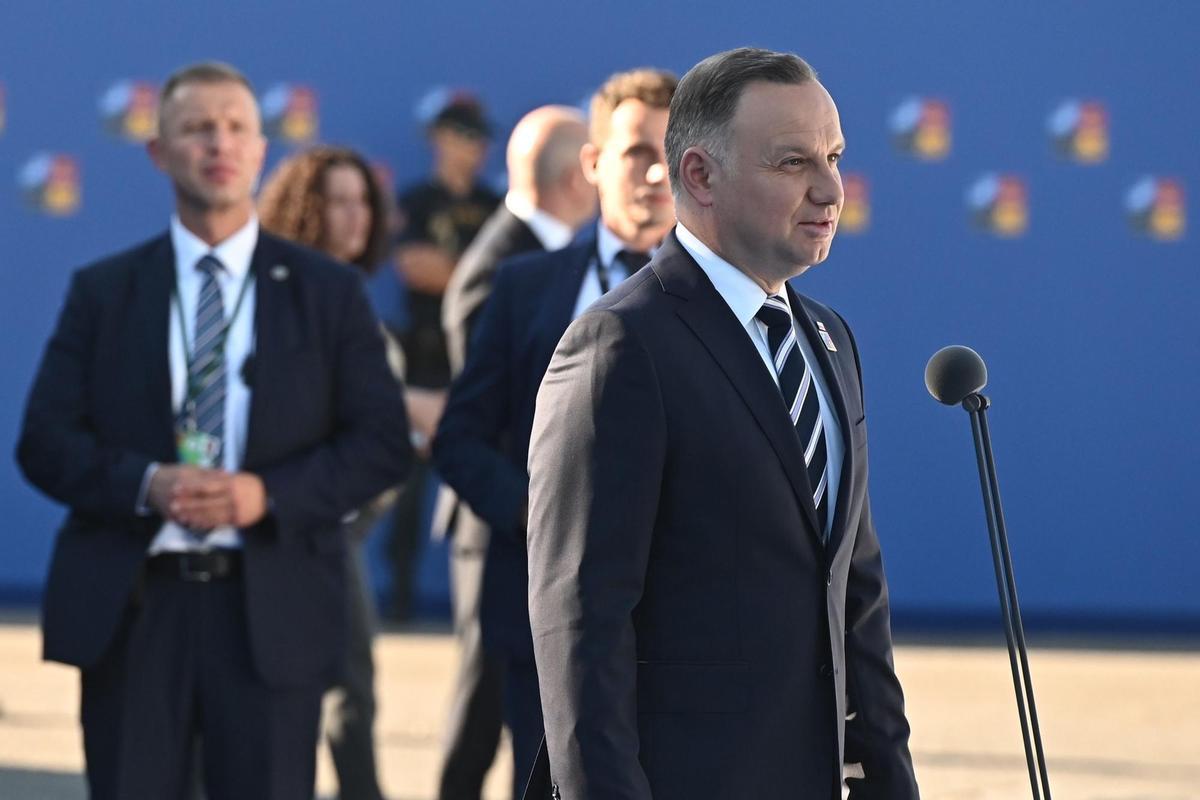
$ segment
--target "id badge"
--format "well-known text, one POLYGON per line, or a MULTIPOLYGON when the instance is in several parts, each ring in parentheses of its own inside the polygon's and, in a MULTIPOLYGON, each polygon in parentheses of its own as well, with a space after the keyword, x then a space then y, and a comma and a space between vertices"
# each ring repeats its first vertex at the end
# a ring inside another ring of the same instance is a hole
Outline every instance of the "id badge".
POLYGON ((220 453, 220 440, 213 435, 193 429, 178 430, 176 435, 178 455, 178 459, 181 464, 211 469, 217 465, 217 459, 220 453))

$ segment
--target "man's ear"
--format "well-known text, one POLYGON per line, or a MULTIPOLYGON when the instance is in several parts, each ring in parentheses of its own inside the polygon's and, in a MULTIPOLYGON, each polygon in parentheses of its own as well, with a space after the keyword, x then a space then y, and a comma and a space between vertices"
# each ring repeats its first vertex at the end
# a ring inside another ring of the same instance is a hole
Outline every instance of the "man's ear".
POLYGON ((156 135, 147 141, 145 145, 146 152, 153 163, 160 169, 162 168, 162 144, 160 136, 156 135))
POLYGON ((597 171, 598 169, 598 160, 600 153, 600 148, 591 142, 587 142, 581 147, 580 154, 580 163, 583 174, 588 183, 596 186, 598 179, 597 171))
POLYGON ((692 197, 700 207, 710 207, 713 202, 713 186, 715 173, 719 168, 714 159, 702 147, 694 146, 687 149, 681 157, 679 171, 680 182, 685 192, 692 197))

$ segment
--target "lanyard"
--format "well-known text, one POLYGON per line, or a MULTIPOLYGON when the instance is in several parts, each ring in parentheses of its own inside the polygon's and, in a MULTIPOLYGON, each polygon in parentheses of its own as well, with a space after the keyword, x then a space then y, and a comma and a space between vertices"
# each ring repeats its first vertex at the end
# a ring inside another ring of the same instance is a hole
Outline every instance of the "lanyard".
MULTIPOLYGON (((184 405, 185 409, 193 402, 199 394, 199 387, 192 374, 192 368, 194 364, 194 354, 189 343, 188 330, 177 285, 172 292, 172 303, 178 316, 186 365, 187 387, 184 405)), ((232 314, 224 321, 216 335, 214 348, 220 358, 224 358, 225 343, 230 329, 241 311, 249 287, 254 281, 253 271, 249 271, 242 283, 232 314)))
POLYGON ((599 249, 599 238, 598 235, 593 245, 592 252, 589 261, 588 270, 595 269, 599 285, 601 296, 607 294, 610 288, 611 274, 611 267, 604 264, 600 258, 599 249))

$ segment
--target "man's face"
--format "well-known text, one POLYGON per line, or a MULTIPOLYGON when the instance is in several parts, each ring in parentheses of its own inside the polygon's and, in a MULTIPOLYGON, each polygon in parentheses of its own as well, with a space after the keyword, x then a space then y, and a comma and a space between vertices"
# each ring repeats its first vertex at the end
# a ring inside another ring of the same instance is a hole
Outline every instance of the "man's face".
POLYGON ((601 214, 606 225, 624 239, 632 239, 639 232, 655 232, 660 239, 674 222, 674 203, 668 183, 664 143, 668 117, 668 109, 652 107, 636 99, 628 99, 621 102, 612 113, 608 137, 599 148, 589 145, 584 147, 583 160, 585 176, 598 190, 601 214))
POLYGON ((796 85, 759 82, 749 84, 742 93, 731 124, 727 150, 713 188, 713 216, 727 258, 743 268, 773 279, 787 279, 827 258, 844 199, 838 161, 845 146, 836 106, 824 87, 815 81, 796 85))
POLYGON ((487 153, 488 141, 482 134, 448 125, 442 125, 433 129, 430 134, 432 145, 437 159, 443 162, 456 174, 473 178, 478 175, 484 164, 487 153))
POLYGON ((262 135, 256 100, 245 87, 236 82, 196 83, 179 85, 164 105, 159 136, 150 143, 150 153, 157 166, 172 179, 178 202, 200 212, 223 211, 241 207, 252 208, 252 193, 264 160, 266 141, 262 135))

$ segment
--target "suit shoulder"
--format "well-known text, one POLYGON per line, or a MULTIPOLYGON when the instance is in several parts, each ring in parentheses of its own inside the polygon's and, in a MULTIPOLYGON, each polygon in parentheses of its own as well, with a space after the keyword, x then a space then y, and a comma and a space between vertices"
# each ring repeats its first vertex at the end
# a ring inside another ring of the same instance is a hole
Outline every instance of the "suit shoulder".
POLYGON ((849 326, 844 317, 831 307, 797 291, 796 295, 799 299, 804 309, 811 319, 846 329, 849 333, 849 326))
POLYGON ((539 251, 516 254, 501 261, 497 269, 497 281, 524 283, 531 281, 541 281, 561 268, 586 261, 591 251, 591 245, 586 243, 576 243, 556 251, 539 251))
POLYGON ((329 287, 354 285, 358 278, 353 267, 349 266, 313 249, 262 231, 260 235, 260 247, 267 247, 266 254, 272 261, 281 263, 296 271, 303 278, 329 287))
POLYGON ((662 302, 668 302, 657 276, 652 270, 642 269, 591 305, 575 322, 587 321, 580 327, 614 332, 623 337, 631 336, 636 339, 653 338, 652 330, 664 320, 662 302))
POLYGON ((157 254, 160 248, 170 247, 169 236, 164 233, 117 252, 104 256, 77 269, 76 274, 79 279, 87 283, 103 283, 123 277, 148 262, 157 254))
POLYGON ((643 314, 657 314, 661 303, 670 302, 658 275, 651 268, 645 267, 621 283, 595 303, 591 308, 598 311, 609 311, 635 324, 643 314))
POLYGON ((459 259, 455 272, 476 272, 493 271, 499 262, 525 252, 542 252, 543 248, 530 229, 519 219, 502 206, 488 219, 459 259))

